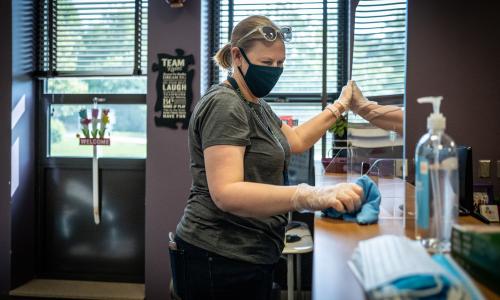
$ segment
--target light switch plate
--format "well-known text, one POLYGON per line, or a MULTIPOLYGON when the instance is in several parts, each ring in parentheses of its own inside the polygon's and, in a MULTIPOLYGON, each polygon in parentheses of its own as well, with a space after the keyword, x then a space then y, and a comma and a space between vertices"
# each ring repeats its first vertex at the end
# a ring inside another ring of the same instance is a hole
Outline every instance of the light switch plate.
POLYGON ((497 178, 500 178, 500 160, 497 160, 497 167, 496 165, 497 173, 497 178))
POLYGON ((491 160, 479 160, 479 177, 482 178, 489 178, 490 176, 490 174, 491 160))

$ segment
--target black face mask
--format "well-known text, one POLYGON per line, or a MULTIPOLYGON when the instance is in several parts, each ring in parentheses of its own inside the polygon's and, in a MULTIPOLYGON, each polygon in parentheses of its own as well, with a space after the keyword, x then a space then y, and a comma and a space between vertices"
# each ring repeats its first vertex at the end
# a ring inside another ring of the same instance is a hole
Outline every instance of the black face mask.
POLYGON ((238 68, 246 83, 253 95, 259 98, 263 97, 269 94, 278 81, 283 71, 283 67, 273 67, 257 65, 251 63, 242 48, 238 48, 247 62, 249 66, 245 75, 243 73, 239 65, 238 68))

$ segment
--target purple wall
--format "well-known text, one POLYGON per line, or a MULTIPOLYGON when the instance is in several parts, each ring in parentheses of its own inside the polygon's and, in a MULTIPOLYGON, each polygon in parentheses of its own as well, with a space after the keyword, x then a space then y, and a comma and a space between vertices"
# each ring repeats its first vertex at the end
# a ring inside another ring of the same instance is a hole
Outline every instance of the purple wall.
POLYGON ((35 171, 36 167, 35 160, 35 111, 34 82, 30 74, 34 68, 34 62, 33 41, 35 37, 32 28, 32 21, 34 17, 32 0, 15 0, 12 7, 13 23, 12 45, 13 49, 12 58, 12 109, 23 107, 22 113, 11 132, 11 143, 19 142, 19 160, 13 160, 17 156, 12 152, 12 165, 19 170, 19 185, 12 196, 11 215, 11 287, 14 288, 33 278, 35 270, 35 224, 36 220, 35 207, 35 171))
MULTIPOLYGON (((444 96, 442 111, 447 118, 447 130, 458 145, 468 145, 473 147, 474 171, 475 182, 479 181, 477 177, 478 159, 490 159, 496 165, 496 160, 500 160, 500 78, 499 74, 500 36, 500 27, 497 22, 500 3, 493 1, 472 2, 468 1, 458 1, 410 0, 408 4, 408 27, 406 101, 406 152, 409 159, 413 158, 416 143, 426 130, 426 119, 431 110, 431 106, 417 104, 416 98, 435 94, 444 96)), ((496 178, 496 166, 491 168, 492 178, 482 182, 493 182, 497 196, 500 191, 500 179, 496 178)))
POLYGON ((33 278, 35 265, 35 190, 34 186, 35 168, 35 120, 34 81, 30 75, 33 70, 33 61, 34 57, 33 48, 34 33, 33 28, 33 0, 28 0, 0 1, 0 11, 3 15, 0 19, 0 35, 4 39, 0 46, 0 65, 3 71, 0 77, 0 89, 1 93, 0 104, 0 298, 5 297, 11 289, 33 278), (11 114, 15 107, 20 112, 15 119, 11 114), (19 151, 14 154, 12 146, 17 141, 19 151), (17 179, 11 181, 11 173, 18 174, 17 179), (19 183, 16 189, 12 188, 15 182, 19 183))
POLYGON ((0 45, 0 66, 2 66, 0 77, 0 298, 6 297, 10 288, 10 196, 10 156, 11 147, 10 143, 11 131, 11 92, 12 74, 10 71, 12 67, 12 13, 11 1, 0 1, 0 11, 2 15, 0 19, 0 35, 2 38, 0 45))
POLYGON ((151 300, 162 299, 169 299, 170 268, 168 252, 168 231, 174 231, 185 206, 191 182, 189 171, 189 157, 187 141, 187 131, 180 129, 175 130, 164 127, 156 127, 154 123, 154 107, 157 95, 155 86, 158 73, 151 71, 151 64, 157 62, 157 53, 164 53, 175 54, 175 48, 185 49, 186 55, 193 54, 195 58, 193 87, 194 103, 199 100, 200 88, 200 19, 201 0, 187 1, 184 8, 178 9, 172 9, 163 1, 149 1, 148 54, 148 93, 147 97, 148 115, 146 178, 146 264, 145 268, 146 298, 151 300))

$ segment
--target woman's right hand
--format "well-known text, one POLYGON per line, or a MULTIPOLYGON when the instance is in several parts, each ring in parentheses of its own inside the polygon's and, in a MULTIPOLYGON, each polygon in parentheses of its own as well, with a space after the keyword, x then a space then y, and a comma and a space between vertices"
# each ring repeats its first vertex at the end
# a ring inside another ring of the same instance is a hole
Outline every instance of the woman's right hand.
POLYGON ((342 89, 339 98, 333 103, 338 103, 343 107, 344 111, 348 111, 350 107, 352 102, 353 92, 353 83, 350 79, 345 86, 344 85, 342 89))
POLYGON ((291 200, 294 209, 301 212, 321 210, 329 208, 333 208, 339 212, 353 212, 358 210, 361 206, 361 200, 363 193, 363 189, 358 185, 354 183, 340 183, 332 186, 322 187, 315 187, 305 184, 299 184, 291 200))

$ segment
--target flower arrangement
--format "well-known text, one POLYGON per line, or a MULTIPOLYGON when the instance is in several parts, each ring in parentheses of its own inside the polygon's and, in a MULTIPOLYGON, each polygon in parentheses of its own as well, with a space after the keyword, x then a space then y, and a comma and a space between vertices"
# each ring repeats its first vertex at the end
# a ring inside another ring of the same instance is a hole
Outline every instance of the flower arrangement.
POLYGON ((98 133, 97 125, 99 121, 98 118, 99 110, 95 108, 91 110, 92 116, 92 130, 91 132, 92 138, 97 138, 97 131, 98 133))
MULTIPOLYGON (((87 139, 93 138, 94 139, 104 139, 105 134, 107 129, 107 126, 110 122, 109 114, 110 110, 108 109, 102 109, 100 113, 100 119, 99 116, 99 109, 93 108, 91 111, 91 118, 89 118, 87 113, 87 109, 80 109, 79 113, 82 135, 87 139)), ((79 133, 76 137, 80 137, 79 133)))
POLYGON ((106 125, 109 124, 109 109, 104 109, 102 110, 100 126, 99 135, 100 138, 104 138, 105 130, 106 132, 106 125))

